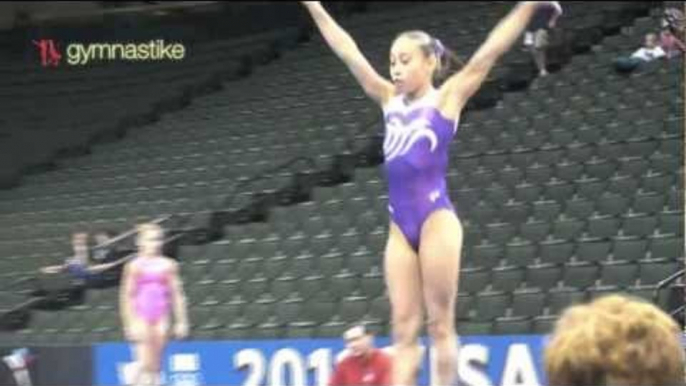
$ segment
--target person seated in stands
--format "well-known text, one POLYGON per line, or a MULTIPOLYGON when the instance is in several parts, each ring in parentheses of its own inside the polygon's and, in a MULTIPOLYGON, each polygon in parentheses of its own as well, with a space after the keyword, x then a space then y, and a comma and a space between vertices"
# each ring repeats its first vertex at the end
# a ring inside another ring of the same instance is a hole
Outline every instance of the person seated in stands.
POLYGON ((685 368, 686 362, 680 336, 680 328, 675 320, 654 305, 641 299, 636 299, 622 295, 608 295, 597 299, 588 304, 572 306, 565 311, 557 322, 544 353, 545 368, 550 385, 580 386, 584 385, 640 385, 651 386, 684 385, 685 368))
POLYGON ((63 264, 44 267, 39 271, 45 274, 56 274, 62 272, 67 272, 76 277, 85 278, 88 266, 88 234, 84 232, 77 232, 72 235, 72 246, 74 254, 66 259, 63 264))
POLYGON ((660 45, 666 55, 667 59, 680 58, 686 53, 686 44, 676 37, 668 27, 662 30, 660 37, 660 45))
MULTIPOLYGON (((96 274, 123 263, 128 257, 123 257, 117 253, 115 249, 105 249, 99 264, 91 264, 89 257, 88 234, 84 232, 78 232, 72 235, 72 245, 74 254, 66 259, 64 264, 49 266, 41 268, 41 273, 46 274, 55 274, 65 272, 77 279, 90 279, 96 274)), ((100 241, 104 241, 104 232, 101 232, 100 241)), ((106 240, 110 240, 109 235, 106 240)))
POLYGON ((615 62, 615 68, 621 72, 630 72, 641 66, 642 64, 666 57, 664 50, 660 46, 657 35, 653 33, 650 33, 645 36, 644 45, 630 56, 632 57, 626 57, 618 58, 615 62))

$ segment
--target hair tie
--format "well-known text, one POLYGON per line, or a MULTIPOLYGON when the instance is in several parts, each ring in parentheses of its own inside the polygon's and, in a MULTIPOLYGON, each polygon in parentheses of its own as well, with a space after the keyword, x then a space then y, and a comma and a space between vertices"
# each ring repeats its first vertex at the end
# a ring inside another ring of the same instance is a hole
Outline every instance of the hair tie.
POLYGON ((445 48, 441 41, 439 39, 435 38, 434 39, 434 49, 436 54, 439 59, 442 58, 445 53, 445 48))

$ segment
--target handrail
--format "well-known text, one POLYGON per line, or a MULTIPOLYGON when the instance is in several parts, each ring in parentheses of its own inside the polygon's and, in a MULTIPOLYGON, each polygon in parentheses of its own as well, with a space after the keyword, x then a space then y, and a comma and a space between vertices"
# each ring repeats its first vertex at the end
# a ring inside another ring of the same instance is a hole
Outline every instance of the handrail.
MULTIPOLYGON (((131 236, 137 233, 137 228, 135 227, 111 239, 104 243, 94 246, 89 250, 97 250, 105 248, 110 246, 131 236)), ((157 225, 161 224, 167 221, 173 217, 173 215, 165 215, 167 216, 160 217, 150 222, 157 225)))
POLYGON ((655 289, 653 293, 653 298, 656 303, 658 300, 659 295, 659 291, 668 285, 675 281, 680 277, 684 275, 686 271, 685 269, 681 269, 681 270, 675 273, 664 279, 657 284, 655 289))
MULTIPOLYGON (((285 169, 301 161, 305 162, 311 169, 316 169, 316 162, 310 157, 298 156, 284 163, 256 174, 249 178, 238 182, 234 185, 221 204, 222 207, 229 207, 238 195, 237 190, 242 187, 263 179, 270 177, 275 173, 285 169)), ((213 208, 218 210, 219 208, 213 208)))
MULTIPOLYGON (((316 169, 316 164, 312 157, 299 156, 289 160, 284 163, 256 174, 245 180, 240 181, 232 187, 231 192, 227 194, 226 198, 220 205, 223 207, 230 207, 238 195, 237 190, 254 182, 268 178, 271 175, 285 169, 294 164, 300 161, 304 161, 312 169, 316 169)), ((379 124, 380 120, 377 116, 374 119, 363 125, 361 125, 359 129, 349 136, 346 142, 346 151, 353 151, 353 144, 357 139, 358 136, 363 133, 368 132, 370 128, 379 124)), ((214 208, 216 211, 222 208, 214 208)))

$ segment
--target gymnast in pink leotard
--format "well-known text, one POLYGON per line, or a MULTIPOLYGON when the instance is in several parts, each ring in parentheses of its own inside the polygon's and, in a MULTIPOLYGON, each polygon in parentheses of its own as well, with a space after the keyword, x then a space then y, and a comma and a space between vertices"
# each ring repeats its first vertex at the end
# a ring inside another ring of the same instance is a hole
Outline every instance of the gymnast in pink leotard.
POLYGON ((125 269, 121 289, 120 307, 126 338, 135 344, 136 368, 133 385, 158 385, 162 354, 170 335, 170 320, 173 313, 174 321, 173 337, 182 338, 188 334, 187 314, 183 287, 178 272, 178 264, 173 260, 162 255, 164 231, 156 224, 144 224, 139 227, 138 245, 139 249, 138 257, 128 263, 125 269))

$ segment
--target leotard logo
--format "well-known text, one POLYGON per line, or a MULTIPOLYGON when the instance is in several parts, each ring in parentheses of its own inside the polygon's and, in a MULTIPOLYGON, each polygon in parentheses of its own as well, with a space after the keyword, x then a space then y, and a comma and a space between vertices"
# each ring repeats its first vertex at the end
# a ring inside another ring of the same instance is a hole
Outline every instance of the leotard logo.
POLYGON ((405 155, 412 147, 415 143, 424 138, 430 140, 430 151, 433 152, 437 146, 438 140, 432 129, 429 120, 424 118, 417 119, 404 126, 400 118, 393 117, 388 120, 386 135, 384 142, 384 152, 386 160, 389 161, 399 156, 405 155))

